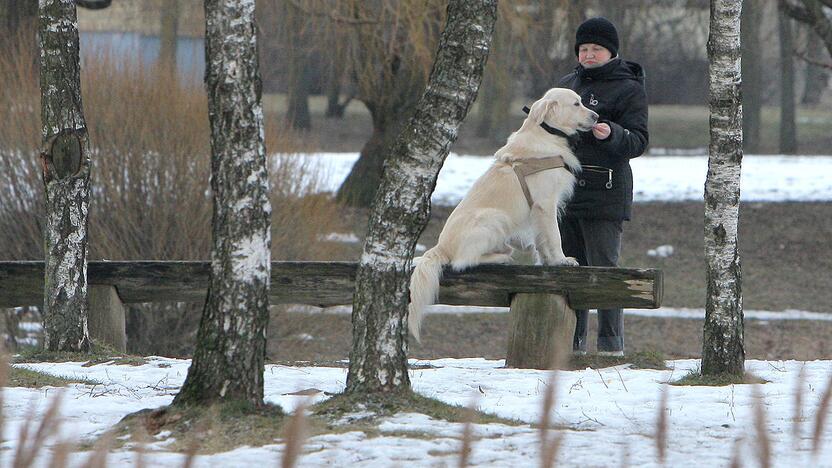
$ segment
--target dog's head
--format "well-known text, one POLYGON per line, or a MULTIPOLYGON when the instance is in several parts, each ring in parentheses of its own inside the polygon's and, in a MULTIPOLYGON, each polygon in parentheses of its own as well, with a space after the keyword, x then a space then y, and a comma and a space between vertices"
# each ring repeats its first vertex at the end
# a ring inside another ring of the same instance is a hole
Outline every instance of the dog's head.
POLYGON ((539 125, 544 122, 549 125, 571 135, 579 131, 590 131, 599 118, 598 114, 584 106, 581 102, 581 97, 572 90, 564 88, 552 88, 546 92, 542 98, 532 104, 524 126, 530 124, 539 125))

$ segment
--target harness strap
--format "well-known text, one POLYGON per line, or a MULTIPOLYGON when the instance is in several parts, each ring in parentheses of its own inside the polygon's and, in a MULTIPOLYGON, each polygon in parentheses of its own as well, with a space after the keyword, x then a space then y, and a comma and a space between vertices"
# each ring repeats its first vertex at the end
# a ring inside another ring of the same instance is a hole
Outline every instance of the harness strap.
POLYGON ((530 175, 552 169, 567 167, 562 156, 555 156, 543 158, 522 160, 514 163, 513 168, 529 206, 531 208, 534 204, 527 184, 525 178, 530 175))

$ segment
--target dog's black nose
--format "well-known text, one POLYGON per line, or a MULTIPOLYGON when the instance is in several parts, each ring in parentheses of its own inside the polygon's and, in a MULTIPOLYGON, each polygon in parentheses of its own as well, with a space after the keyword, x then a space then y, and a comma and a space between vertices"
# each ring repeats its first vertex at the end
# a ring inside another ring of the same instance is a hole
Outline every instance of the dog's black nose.
POLYGON ((591 115, 593 119, 596 123, 600 115, 593 111, 591 111, 591 115))

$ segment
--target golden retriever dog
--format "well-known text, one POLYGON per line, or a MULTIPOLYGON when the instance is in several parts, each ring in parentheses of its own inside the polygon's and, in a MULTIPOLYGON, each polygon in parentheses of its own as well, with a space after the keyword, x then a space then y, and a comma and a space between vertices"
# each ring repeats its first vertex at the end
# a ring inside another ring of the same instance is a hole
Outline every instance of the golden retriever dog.
POLYGON ((447 220, 436 245, 414 260, 415 267, 410 280, 410 300, 408 326, 414 337, 420 340, 420 325, 425 307, 434 303, 437 297, 443 266, 449 264, 457 271, 482 263, 507 263, 511 261, 512 243, 534 248, 536 262, 548 265, 578 265, 575 259, 564 255, 557 223, 560 210, 573 191, 576 173, 580 172, 580 161, 573 155, 566 138, 547 131, 544 126, 552 127, 567 135, 573 135, 580 131, 590 131, 599 115, 582 105, 580 96, 569 89, 553 88, 533 104, 522 126, 508 138, 506 145, 496 152, 494 163, 475 183, 447 220))

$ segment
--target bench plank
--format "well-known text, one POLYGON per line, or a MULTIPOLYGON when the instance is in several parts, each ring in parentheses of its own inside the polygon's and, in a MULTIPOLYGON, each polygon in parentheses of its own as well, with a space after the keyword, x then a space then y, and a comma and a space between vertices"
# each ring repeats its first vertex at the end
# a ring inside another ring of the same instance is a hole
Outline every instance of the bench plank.
MULTIPOLYGON (((480 265, 461 272, 445 271, 438 303, 457 305, 494 306, 510 306, 512 293, 551 293, 566 296, 572 308, 579 309, 619 307, 628 308, 657 308, 661 303, 663 291, 661 270, 595 267, 562 267, 511 265, 480 265)), ((124 303, 163 302, 204 302, 208 283, 210 263, 205 261, 95 261, 88 263, 88 281, 90 285, 113 285, 124 303)), ((351 304, 357 264, 352 262, 272 262, 270 299, 272 304, 291 303, 325 306, 351 304)), ((0 262, 0 308, 42 304, 43 293, 43 261, 0 262)))

